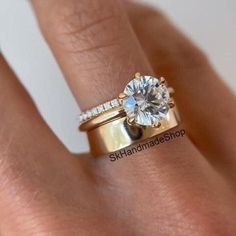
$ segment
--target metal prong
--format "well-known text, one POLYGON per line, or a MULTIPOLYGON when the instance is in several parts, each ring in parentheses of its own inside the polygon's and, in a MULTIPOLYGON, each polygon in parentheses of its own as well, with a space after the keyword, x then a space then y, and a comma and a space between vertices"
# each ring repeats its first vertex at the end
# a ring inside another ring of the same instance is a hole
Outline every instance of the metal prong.
POLYGON ((175 106, 174 100, 172 99, 170 99, 168 103, 169 107, 172 108, 175 106))
POLYGON ((161 123, 159 122, 156 123, 152 126, 155 128, 159 128, 161 125, 161 123))
POLYGON ((175 91, 174 90, 172 87, 168 87, 168 91, 170 95, 174 94, 175 91))
POLYGON ((135 119, 133 118, 127 118, 127 123, 132 126, 133 125, 135 124, 135 119))
POLYGON ((138 72, 136 73, 135 74, 135 79, 140 79, 141 74, 138 72))
POLYGON ((123 99, 127 97, 128 96, 124 93, 120 93, 118 97, 119 99, 123 99))
POLYGON ((160 80, 161 84, 165 84, 166 82, 165 78, 163 77, 161 77, 160 80))

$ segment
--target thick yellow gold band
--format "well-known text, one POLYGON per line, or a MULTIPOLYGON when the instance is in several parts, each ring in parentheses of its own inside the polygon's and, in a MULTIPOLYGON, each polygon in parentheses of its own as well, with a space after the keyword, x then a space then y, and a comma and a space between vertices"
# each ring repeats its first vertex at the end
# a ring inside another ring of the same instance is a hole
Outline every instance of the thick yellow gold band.
MULTIPOLYGON (((118 109, 119 110, 114 111, 118 116, 111 118, 114 113, 110 114, 111 116, 107 121, 101 125, 99 120, 95 120, 94 123, 90 124, 90 130, 86 125, 81 128, 88 131, 87 133, 92 155, 96 157, 120 150, 121 149, 129 146, 137 142, 140 142, 146 139, 160 134, 177 126, 178 126, 180 120, 176 106, 168 110, 166 117, 159 122, 161 123, 159 127, 145 126, 132 126, 128 124, 126 116, 122 115, 122 111, 118 109)), ((104 120, 104 117, 97 118, 104 120)))

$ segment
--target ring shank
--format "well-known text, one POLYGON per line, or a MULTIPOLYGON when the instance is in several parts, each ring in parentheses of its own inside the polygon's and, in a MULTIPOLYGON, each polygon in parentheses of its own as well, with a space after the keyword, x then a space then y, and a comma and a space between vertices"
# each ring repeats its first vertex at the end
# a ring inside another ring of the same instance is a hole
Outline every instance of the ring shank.
POLYGON ((91 154, 95 157, 103 155, 120 150, 121 149, 129 146, 137 142, 140 142, 148 138, 150 138, 160 134, 177 126, 178 126, 180 120, 176 106, 168 111, 166 118, 160 121, 161 125, 158 129, 150 126, 130 126, 127 122, 127 117, 122 117, 111 122, 102 125, 87 131, 91 152, 91 154))

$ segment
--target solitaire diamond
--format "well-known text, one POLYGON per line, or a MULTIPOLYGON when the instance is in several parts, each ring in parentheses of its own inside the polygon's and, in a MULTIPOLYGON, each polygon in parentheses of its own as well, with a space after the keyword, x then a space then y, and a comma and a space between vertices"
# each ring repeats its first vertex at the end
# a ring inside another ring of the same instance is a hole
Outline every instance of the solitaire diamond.
POLYGON ((128 118, 133 120, 137 124, 147 126, 151 126, 157 124, 161 119, 165 118, 169 109, 169 105, 168 104, 170 96, 167 88, 164 83, 162 83, 160 79, 155 78, 151 76, 141 76, 134 79, 129 82, 125 88, 124 93, 125 96, 123 100, 123 106, 128 118))

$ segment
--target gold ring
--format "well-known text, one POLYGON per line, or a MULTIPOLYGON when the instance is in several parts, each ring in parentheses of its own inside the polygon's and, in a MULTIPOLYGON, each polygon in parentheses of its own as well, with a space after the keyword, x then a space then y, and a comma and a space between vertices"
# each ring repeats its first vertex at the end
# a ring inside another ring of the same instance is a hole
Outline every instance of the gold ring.
POLYGON ((126 86, 123 92, 119 94, 118 98, 109 101, 88 110, 80 114, 80 131, 86 131, 87 133, 92 155, 95 156, 99 156, 114 152, 131 145, 162 133, 175 127, 179 124, 180 119, 173 98, 173 89, 167 87, 167 84, 164 78, 156 78, 152 76, 140 75, 140 73, 136 73, 134 77, 126 86))

